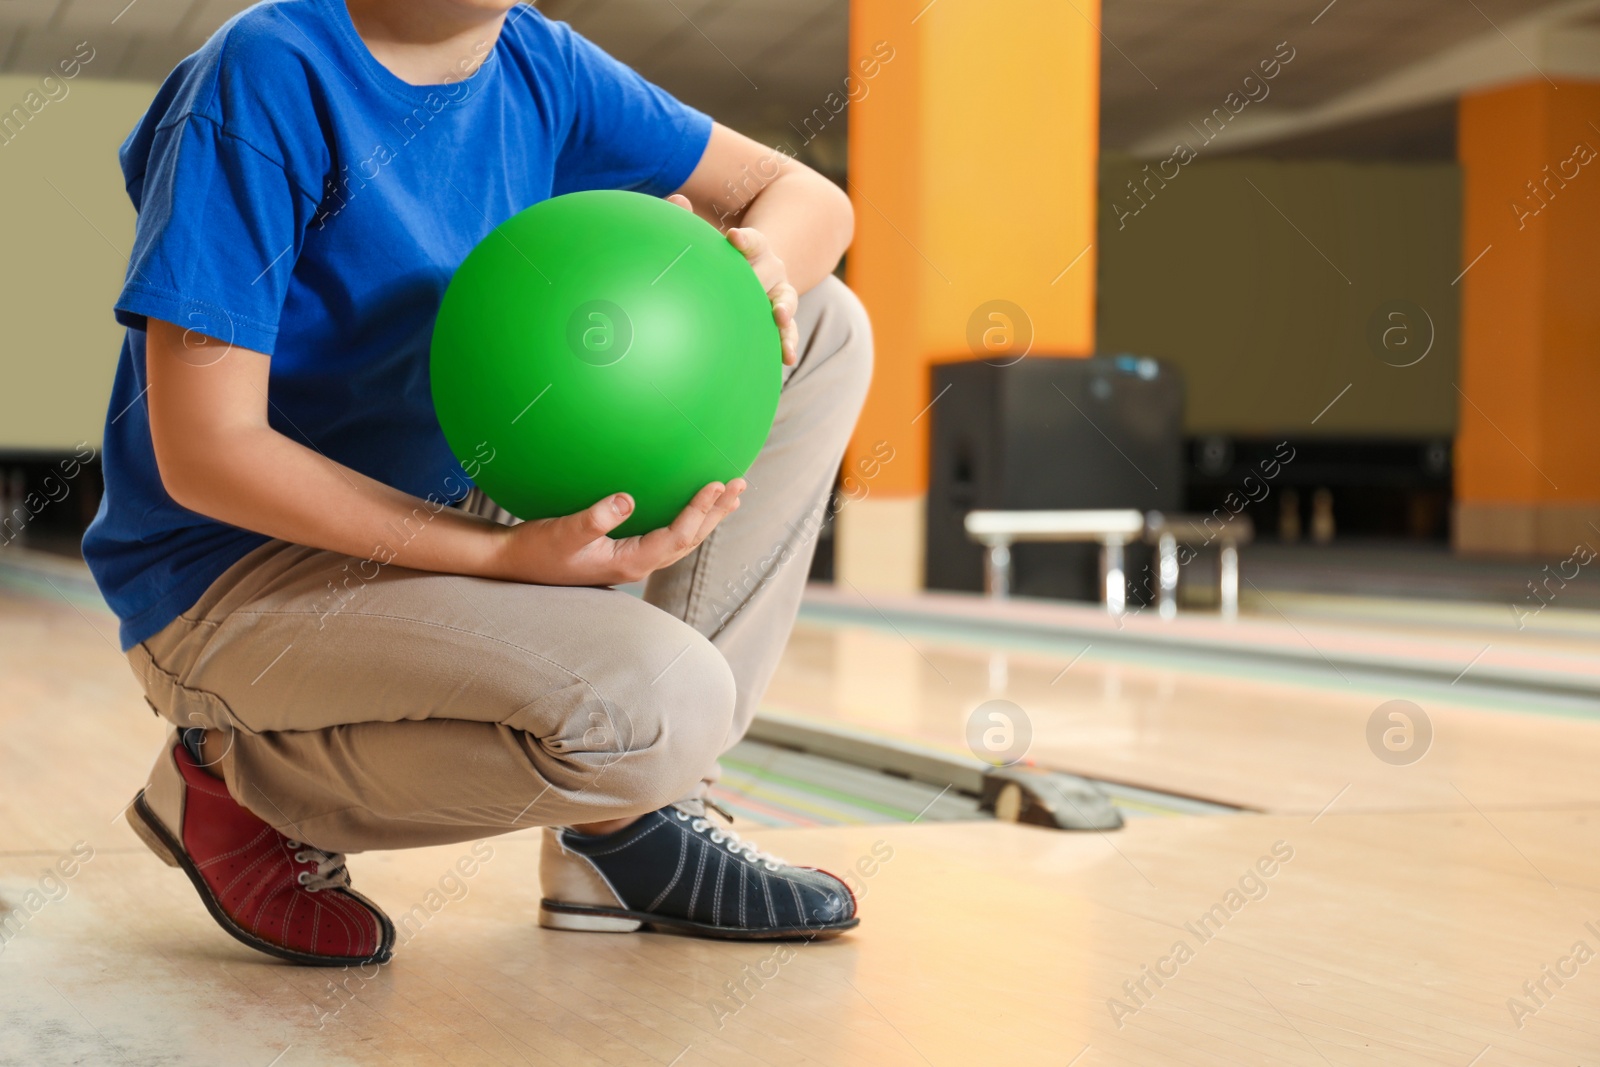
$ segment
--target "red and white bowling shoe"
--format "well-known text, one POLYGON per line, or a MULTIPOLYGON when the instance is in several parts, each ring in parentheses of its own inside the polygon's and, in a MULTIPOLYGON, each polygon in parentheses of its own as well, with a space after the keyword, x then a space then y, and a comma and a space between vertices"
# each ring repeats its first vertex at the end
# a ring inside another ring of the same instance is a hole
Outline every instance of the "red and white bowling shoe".
POLYGON ((396 931, 387 916, 368 899, 352 890, 344 857, 288 838, 235 801, 222 781, 206 773, 174 734, 158 760, 148 782, 125 811, 129 823, 143 841, 167 864, 184 869, 217 923, 233 937, 255 949, 300 964, 335 966, 385 962, 391 957, 396 931))

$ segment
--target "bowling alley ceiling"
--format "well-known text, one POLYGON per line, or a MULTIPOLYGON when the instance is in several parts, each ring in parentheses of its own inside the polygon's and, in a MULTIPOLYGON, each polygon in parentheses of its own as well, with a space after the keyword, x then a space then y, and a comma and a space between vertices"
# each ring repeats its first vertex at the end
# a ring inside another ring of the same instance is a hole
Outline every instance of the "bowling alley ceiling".
MULTIPOLYGON (((1256 109, 1264 120, 1234 147, 1281 145, 1310 137, 1312 146, 1375 138, 1414 148, 1449 125, 1448 100, 1485 64, 1506 80, 1550 75, 1552 65, 1571 67, 1577 51, 1600 68, 1600 0, 1204 0, 1104 0, 1102 143, 1108 149, 1155 153, 1172 133, 1210 113, 1259 63, 1287 45, 1295 57, 1272 85, 1273 107, 1256 109), (1373 86, 1391 86, 1389 98, 1367 99, 1373 86)), ((848 0, 544 0, 539 8, 570 23, 643 73, 726 122, 772 141, 783 137, 842 83, 846 72, 848 0)), ((245 3, 226 0, 0 0, 0 72, 40 74, 84 39, 96 48, 93 75, 155 82, 245 3)), ((831 170, 842 164, 842 122, 811 148, 831 170)), ((999 0, 933 0, 925 14, 936 17, 938 5, 984 3, 1001 19, 1007 6, 999 0)))

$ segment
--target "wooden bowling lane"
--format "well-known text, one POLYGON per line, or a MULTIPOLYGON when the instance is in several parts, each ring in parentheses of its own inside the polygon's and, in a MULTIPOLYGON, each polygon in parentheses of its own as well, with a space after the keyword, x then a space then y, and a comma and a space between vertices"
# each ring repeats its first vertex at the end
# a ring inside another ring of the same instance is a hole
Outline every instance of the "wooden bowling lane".
POLYGON ((1509 605, 1431 605, 1350 597, 1338 601, 1341 611, 1328 610, 1328 600, 1251 590, 1253 609, 1227 621, 1213 611, 1185 611, 1164 620, 1157 611, 1136 606, 1115 618, 1094 604, 1034 599, 999 600, 962 593, 874 594, 869 599, 860 592, 813 585, 805 596, 805 615, 818 621, 880 623, 912 632, 1000 633, 1024 642, 1136 643, 1165 651, 1227 657, 1246 655, 1262 663, 1309 664, 1335 670, 1401 672, 1448 682, 1469 673, 1469 685, 1562 690, 1595 704, 1600 702, 1600 613, 1554 609, 1517 618, 1509 605))
POLYGON ((1542 807, 1600 807, 1600 720, 1565 707, 1549 710, 1512 692, 1482 694, 1438 682, 1379 681, 1338 672, 1271 664, 1244 666, 1235 661, 1086 640, 1057 653, 1008 649, 1003 639, 965 641, 893 627, 801 622, 768 693, 767 706, 780 713, 840 724, 966 754, 967 721, 981 703, 1005 699, 1018 706, 1032 728, 1031 759, 1056 769, 1265 811, 1315 814, 1330 805, 1341 811, 1515 810, 1542 807), (1433 733, 1424 747, 1418 730, 1412 743, 1426 753, 1408 764, 1379 757, 1382 731, 1393 725, 1385 713, 1377 744, 1369 743, 1369 723, 1380 705, 1406 699, 1422 709, 1433 733))
POLYGON ((756 841, 788 858, 853 873, 865 920, 859 931, 831 943, 783 947, 549 932, 536 928, 536 834, 490 840, 491 856, 460 873, 469 845, 354 857, 356 882, 392 913, 406 934, 394 963, 366 974, 297 968, 256 956, 217 930, 181 874, 156 862, 115 814, 140 782, 161 732, 111 641, 108 615, 44 588, 38 596, 0 596, 0 1065, 123 1063, 177 1065, 531 1064, 1126 1065, 1572 1065, 1600 1055, 1600 863, 1592 802, 1592 723, 1429 701, 1438 734, 1429 755, 1409 768, 1380 764, 1365 747, 1362 721, 1378 695, 1126 658, 1010 653, 862 628, 801 628, 773 695, 868 727, 958 745, 969 706, 998 692, 1030 710, 1038 749, 1169 787, 1279 806, 1279 814, 1135 820, 1116 834, 1069 834, 995 823, 898 824, 758 832, 756 841))
MULTIPOLYGON (((468 845, 355 857, 356 883, 392 911, 403 933, 395 961, 360 973, 292 967, 253 954, 214 927, 182 876, 149 857, 120 823, 99 835, 93 855, 39 905, 0 956, 0 1064, 331 1065, 907 1065, 1308 1065, 1566 1065, 1593 1062, 1600 1040, 1600 962, 1576 960, 1575 943, 1600 949, 1600 871, 1589 813, 1527 811, 1485 820, 1461 814, 1192 817, 1140 821, 1113 835, 1071 834, 987 822, 765 831, 762 843, 792 858, 854 873, 865 921, 855 933, 831 942, 788 946, 710 943, 662 935, 590 935, 540 930, 535 924, 537 838, 525 833, 492 840, 469 876, 457 872, 468 845)), ((15 909, 65 844, 0 857, 0 895, 15 909)), ((111 800, 121 783, 96 785, 111 800)))
POLYGON ((144 703, 139 686, 116 644, 116 623, 108 612, 70 602, 62 596, 17 598, 0 590, 0 794, 9 810, 0 830, 0 852, 48 849, 80 839, 99 840, 143 781, 165 728, 144 703))

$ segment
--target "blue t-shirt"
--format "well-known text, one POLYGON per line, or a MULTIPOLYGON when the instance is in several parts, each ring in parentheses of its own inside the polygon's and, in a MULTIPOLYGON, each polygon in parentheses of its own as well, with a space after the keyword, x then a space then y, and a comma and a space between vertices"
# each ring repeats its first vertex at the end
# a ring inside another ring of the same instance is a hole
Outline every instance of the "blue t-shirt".
POLYGON ((222 572, 268 538, 188 511, 166 494, 154 460, 145 395, 145 318, 150 315, 233 345, 271 355, 268 420, 276 430, 355 470, 419 497, 458 500, 471 484, 445 442, 430 398, 428 352, 436 312, 452 272, 479 240, 510 215, 552 196, 587 189, 619 187, 662 196, 682 186, 704 153, 712 121, 646 81, 570 29, 525 6, 513 9, 492 52, 472 77, 434 86, 409 85, 375 60, 356 33, 342 0, 280 0, 249 7, 176 68, 119 152, 127 189, 138 213, 135 243, 115 315, 127 328, 109 407, 103 453, 106 492, 82 548, 100 589, 119 617, 123 650, 151 636, 193 604, 222 572))

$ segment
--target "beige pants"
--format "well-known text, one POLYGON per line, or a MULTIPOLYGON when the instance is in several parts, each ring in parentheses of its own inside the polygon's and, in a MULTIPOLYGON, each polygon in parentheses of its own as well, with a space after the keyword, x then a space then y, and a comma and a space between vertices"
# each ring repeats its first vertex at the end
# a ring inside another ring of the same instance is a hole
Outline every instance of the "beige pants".
POLYGON ((386 567, 282 541, 268 542, 234 565, 182 616, 128 654, 155 711, 178 726, 201 726, 224 733, 227 753, 219 762, 233 797, 283 833, 331 851, 387 849, 467 840, 532 825, 564 825, 638 814, 675 802, 697 802, 717 774, 717 758, 746 731, 792 628, 829 490, 871 377, 871 332, 860 303, 831 277, 800 300, 801 359, 785 380, 772 435, 750 471, 742 506, 690 556, 649 578, 643 600, 618 590, 528 585, 386 567))

